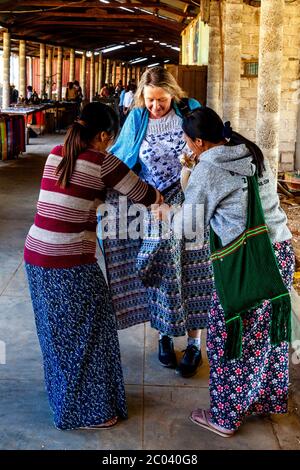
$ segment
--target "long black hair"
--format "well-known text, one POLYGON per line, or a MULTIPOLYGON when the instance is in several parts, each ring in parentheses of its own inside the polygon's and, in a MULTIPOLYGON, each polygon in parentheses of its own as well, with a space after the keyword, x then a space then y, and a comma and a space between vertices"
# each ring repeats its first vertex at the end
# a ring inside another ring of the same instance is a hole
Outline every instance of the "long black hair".
POLYGON ((258 176, 262 176, 264 170, 265 170, 263 153, 257 145, 240 134, 232 130, 229 120, 224 123, 220 117, 215 111, 208 107, 200 107, 186 114, 183 118, 182 128, 186 135, 194 141, 198 138, 215 144, 223 142, 228 146, 234 146, 242 144, 245 144, 253 158, 253 162, 256 166, 258 176))
POLYGON ((87 104, 83 109, 79 119, 73 123, 67 132, 62 153, 63 157, 56 170, 56 174, 59 175, 57 184, 63 187, 68 186, 71 177, 73 173, 77 157, 88 148, 91 142, 97 134, 104 131, 108 133, 113 138, 115 138, 119 129, 119 121, 116 112, 110 107, 99 102, 93 102, 87 104))

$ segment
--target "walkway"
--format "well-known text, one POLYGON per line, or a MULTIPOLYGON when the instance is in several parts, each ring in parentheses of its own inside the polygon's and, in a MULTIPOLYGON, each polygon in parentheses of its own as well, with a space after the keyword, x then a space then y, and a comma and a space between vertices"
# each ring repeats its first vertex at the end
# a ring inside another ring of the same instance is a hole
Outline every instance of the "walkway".
MULTIPOLYGON (((101 431, 59 431, 53 427, 44 387, 40 350, 36 336, 32 310, 23 269, 22 254, 24 239, 33 218, 43 164, 51 147, 62 141, 63 136, 44 137, 33 140, 26 155, 17 160, 0 165, 0 248, 0 423, 0 449, 119 449, 123 450, 152 449, 186 450, 221 449, 300 449, 300 420, 298 415, 300 408, 300 364, 294 367, 291 380, 292 398, 289 415, 265 419, 251 417, 234 438, 225 439, 201 429, 189 421, 188 416, 194 407, 205 407, 208 403, 208 366, 206 358, 196 377, 189 379, 180 378, 171 370, 160 367, 157 361, 157 335, 146 324, 119 332, 129 408, 129 419, 111 430, 101 431), (2 364, 4 356, 4 341, 6 348, 6 364, 2 364)), ((181 351, 185 346, 185 341, 179 338, 176 342, 176 350, 181 351)))

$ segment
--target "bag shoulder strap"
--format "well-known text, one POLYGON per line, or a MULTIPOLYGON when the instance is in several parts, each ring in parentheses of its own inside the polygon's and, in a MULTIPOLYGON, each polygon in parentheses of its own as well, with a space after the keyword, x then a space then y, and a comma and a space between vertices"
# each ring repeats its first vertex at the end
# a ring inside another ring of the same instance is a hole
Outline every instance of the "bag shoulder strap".
MULTIPOLYGON (((235 245, 238 240, 245 237, 258 232, 266 230, 266 226, 265 221, 264 214, 259 193, 258 182, 258 178, 256 172, 254 176, 247 177, 248 189, 248 195, 247 214, 246 227, 244 231, 235 239, 226 246, 228 249, 231 245, 235 245)), ((215 233, 210 225, 210 247, 212 255, 216 251, 222 250, 223 248, 220 237, 215 233)))

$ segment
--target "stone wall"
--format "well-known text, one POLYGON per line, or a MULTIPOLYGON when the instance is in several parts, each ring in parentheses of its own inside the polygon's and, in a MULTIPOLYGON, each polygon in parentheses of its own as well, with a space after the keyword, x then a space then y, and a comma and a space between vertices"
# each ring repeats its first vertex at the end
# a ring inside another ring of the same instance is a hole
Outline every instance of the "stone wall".
MULTIPOLYGON (((300 169, 300 0, 290 3, 286 3, 284 9, 282 74, 281 86, 279 149, 279 170, 285 170, 300 169)), ((240 77, 239 120, 238 131, 252 140, 256 140, 257 106, 257 91, 258 81, 257 77, 244 77, 244 62, 248 60, 258 61, 259 52, 260 8, 254 7, 244 3, 243 8, 242 21, 240 77)), ((222 83, 221 49, 219 26, 219 16, 218 1, 211 0, 210 36, 207 99, 208 105, 212 107, 223 116, 224 107, 222 101, 223 90, 222 83)), ((225 29, 226 15, 223 1, 223 34, 225 29)), ((272 71, 270 66, 270 75, 272 71)))
POLYGON ((297 128, 300 124, 300 122, 297 118, 300 111, 300 0, 285 6, 284 25, 283 52, 282 72, 281 93, 280 122, 280 167, 284 170, 291 170, 295 167, 300 170, 300 148, 297 149, 297 158, 299 158, 299 163, 294 161, 295 156, 297 132, 297 128))
MULTIPOLYGON (((300 0, 293 3, 285 5, 283 51, 282 69, 281 92, 279 147, 279 170, 293 170, 295 167, 300 168, 300 144, 297 150, 297 155, 299 154, 299 162, 295 160, 297 133, 297 129, 300 135, 298 115, 300 108, 300 0)), ((243 21, 241 67, 240 96, 240 110, 239 131, 250 139, 255 140, 255 134, 257 106, 257 78, 249 78, 243 77, 243 61, 257 59, 259 52, 259 37, 260 9, 244 4, 243 7, 243 21)))
POLYGON ((257 85, 258 81, 257 77, 250 77, 252 78, 243 77, 244 71, 244 61, 251 60, 257 61, 259 52, 259 35, 260 13, 260 8, 255 8, 246 4, 243 4, 243 22, 241 44, 241 65, 240 92, 240 109, 239 132, 251 140, 255 140, 256 132, 257 97, 257 85))

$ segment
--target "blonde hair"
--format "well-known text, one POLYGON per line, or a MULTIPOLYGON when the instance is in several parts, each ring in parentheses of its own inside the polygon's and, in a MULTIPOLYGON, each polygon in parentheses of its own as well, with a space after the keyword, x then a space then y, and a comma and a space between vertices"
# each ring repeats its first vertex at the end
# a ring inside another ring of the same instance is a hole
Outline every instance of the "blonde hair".
POLYGON ((143 74, 139 83, 135 96, 134 103, 134 107, 145 107, 144 90, 145 86, 157 87, 162 88, 167 92, 174 98, 175 102, 179 102, 182 98, 187 96, 186 92, 184 92, 178 84, 173 75, 167 70, 162 67, 157 66, 146 70, 143 74))

